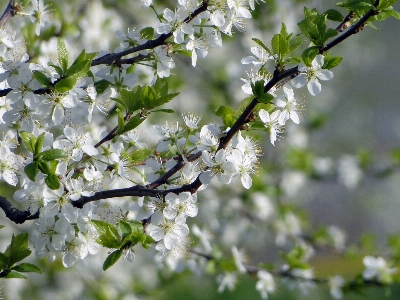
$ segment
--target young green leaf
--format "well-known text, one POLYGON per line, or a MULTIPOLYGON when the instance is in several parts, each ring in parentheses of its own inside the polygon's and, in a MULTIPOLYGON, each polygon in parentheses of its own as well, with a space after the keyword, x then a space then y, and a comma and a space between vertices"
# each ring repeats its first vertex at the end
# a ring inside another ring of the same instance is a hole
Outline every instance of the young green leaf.
POLYGON ((91 66, 91 61, 89 60, 85 60, 71 66, 66 72, 66 77, 73 78, 77 79, 85 76, 89 70, 91 66))
POLYGON ((97 243, 107 248, 115 249, 116 248, 120 248, 121 244, 122 243, 121 238, 118 232, 116 234, 112 229, 108 228, 106 229, 106 233, 99 236, 96 240, 97 243))
POLYGON ((47 161, 51 161, 57 159, 65 158, 69 156, 68 155, 65 150, 59 149, 51 149, 44 151, 38 155, 40 156, 42 160, 47 161))
POLYGON ((39 71, 35 70, 34 69, 33 74, 34 78, 43 86, 47 88, 51 86, 51 80, 43 73, 39 71))
POLYGON ((64 42, 61 38, 58 37, 57 39, 57 43, 58 59, 61 67, 64 73, 67 69, 68 65, 68 55, 64 42))
POLYGON ((11 271, 11 272, 7 274, 8 275, 3 278, 11 279, 12 278, 27 279, 27 277, 17 272, 13 271, 11 271))
POLYGON ((76 83, 77 79, 78 78, 71 77, 69 78, 67 78, 63 79, 56 83, 54 87, 57 92, 61 93, 65 93, 72 89, 76 83))
POLYGON ((132 233, 132 228, 129 223, 123 220, 119 220, 119 227, 121 231, 122 235, 122 239, 123 239, 127 236, 132 233))
POLYGON ((330 9, 326 11, 323 14, 327 16, 327 19, 332 20, 330 21, 342 22, 344 18, 344 16, 338 11, 334 9, 330 9))
POLYGON ((302 59, 305 65, 310 66, 314 58, 318 55, 319 51, 319 47, 313 46, 304 50, 302 54, 302 59))
POLYGON ((115 250, 107 257, 103 265, 103 269, 104 271, 111 267, 113 265, 118 261, 121 256, 123 251, 121 250, 115 250))
POLYGON ((339 56, 334 56, 328 55, 324 57, 324 66, 323 64, 322 69, 331 69, 339 65, 343 58, 339 56))
POLYGON ((137 114, 129 119, 129 120, 125 125, 122 131, 118 131, 118 134, 121 134, 131 130, 139 126, 146 118, 147 117, 142 117, 140 113, 137 114))
POLYGON ((56 174, 50 174, 45 178, 45 182, 48 187, 53 190, 55 190, 59 189, 61 185, 59 180, 56 174))
POLYGON ((27 176, 30 180, 34 182, 36 178, 36 176, 39 170, 38 169, 38 163, 37 161, 33 161, 25 166, 24 171, 27 176))
POLYGON ((20 133, 19 131, 19 136, 20 136, 22 141, 25 146, 30 152, 34 153, 35 149, 36 140, 37 140, 36 136, 29 132, 25 131, 21 131, 20 133))
POLYGON ((265 93, 261 95, 258 98, 258 102, 263 103, 267 103, 271 102, 274 98, 274 96, 268 93, 265 93))
POLYGON ((140 32, 140 38, 143 39, 152 40, 154 37, 154 28, 152 27, 147 27, 143 28, 140 32))
POLYGON ((35 146, 34 156, 35 156, 41 152, 44 141, 45 135, 45 133, 43 133, 39 135, 36 141, 35 146))
POLYGON ((109 229, 116 235, 118 235, 118 231, 116 227, 112 224, 108 223, 104 221, 98 220, 92 220, 91 222, 95 228, 99 235, 101 235, 106 234, 108 229, 109 229))
POLYGON ((133 163, 138 163, 143 162, 146 158, 150 157, 149 156, 152 152, 152 150, 148 149, 137 149, 135 150, 129 154, 130 161, 133 163))
POLYGON ((21 263, 11 268, 11 270, 13 270, 19 272, 33 272, 41 274, 42 273, 40 269, 40 268, 33 264, 29 263, 21 263))
POLYGON ((256 38, 253 38, 251 39, 264 49, 271 55, 274 55, 273 51, 270 50, 272 49, 270 49, 260 40, 256 38))

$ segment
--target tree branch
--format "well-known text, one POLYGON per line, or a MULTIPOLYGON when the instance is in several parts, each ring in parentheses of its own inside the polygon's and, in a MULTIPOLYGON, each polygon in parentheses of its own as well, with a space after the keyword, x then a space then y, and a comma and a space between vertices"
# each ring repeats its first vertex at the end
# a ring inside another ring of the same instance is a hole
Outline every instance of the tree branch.
MULTIPOLYGON (((147 57, 143 55, 133 58, 122 61, 119 60, 124 56, 144 50, 149 49, 153 49, 159 46, 164 44, 167 39, 172 36, 173 32, 167 34, 163 34, 154 40, 150 40, 143 44, 126 50, 118 53, 114 53, 103 56, 92 61, 92 66, 103 64, 112 64, 116 62, 120 64, 124 63, 135 62, 140 59, 147 57)), ((182 22, 187 23, 190 22, 201 13, 207 10, 209 0, 206 1, 203 1, 203 4, 198 8, 188 17, 182 22)))
POLYGON ((17 11, 17 10, 15 6, 15 0, 10 0, 5 10, 0 18, 0 28, 3 28, 7 22, 10 18, 16 15, 17 11))
MULTIPOLYGON (((366 21, 371 17, 380 13, 373 9, 372 9, 366 13, 358 22, 354 24, 344 33, 332 41, 322 48, 320 49, 319 53, 321 54, 329 50, 352 35, 358 33, 360 29, 364 26, 366 21)), ((376 8, 379 4, 379 0, 377 0, 374 5, 376 8)))
MULTIPOLYGON (((198 176, 192 183, 181 187, 167 190, 156 190, 156 188, 163 184, 167 184, 169 179, 185 166, 185 161, 180 157, 175 166, 168 171, 164 175, 145 187, 138 185, 128 188, 97 192, 92 197, 81 197, 79 200, 71 202, 73 206, 81 208, 87 203, 104 199, 117 197, 132 196, 142 197, 145 196, 155 197, 164 196, 170 193, 174 193, 178 194, 184 192, 194 193, 199 189, 202 184, 198 176)), ((113 63, 123 56, 145 49, 154 48, 164 43, 166 39, 173 35, 171 33, 161 35, 158 39, 150 41, 140 46, 132 48, 122 52, 104 56, 92 62, 92 66, 100 64, 113 63)), ((255 97, 239 117, 234 124, 225 137, 221 138, 218 149, 225 149, 234 136, 245 124, 249 122, 249 118, 259 102, 255 97)), ((39 218, 39 211, 32 215, 29 210, 25 211, 19 210, 14 206, 4 197, 0 196, 0 206, 10 220, 16 223, 23 223, 27 220, 39 218)), ((377 14, 376 10, 371 10, 341 36, 331 42, 321 49, 320 54, 327 51, 358 31, 361 26, 372 16, 377 14)), ((298 66, 297 66, 279 73, 275 73, 273 78, 264 86, 264 92, 266 93, 281 82, 285 82, 289 78, 291 79, 298 75, 298 66)), ((189 22, 199 14, 207 9, 208 1, 204 1, 202 6, 197 9, 192 15, 186 18, 184 22, 189 22)), ((194 161, 200 157, 201 153, 200 151, 186 158, 187 161, 194 161)), ((7 95, 12 89, 0 91, 0 97, 5 91, 7 95)), ((375 8, 380 1, 376 0, 375 8)))
POLYGON ((39 212, 38 212, 33 215, 32 216, 29 210, 23 211, 19 210, 8 201, 6 197, 0 196, 0 206, 5 213, 6 217, 17 224, 21 224, 25 222, 26 220, 35 219, 39 217, 39 212))

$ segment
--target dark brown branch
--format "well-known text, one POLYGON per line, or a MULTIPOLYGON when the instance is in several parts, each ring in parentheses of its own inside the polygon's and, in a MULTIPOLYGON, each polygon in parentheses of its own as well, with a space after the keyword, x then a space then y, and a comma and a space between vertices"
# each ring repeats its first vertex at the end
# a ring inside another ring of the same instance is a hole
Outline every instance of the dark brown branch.
MULTIPOLYGON (((118 53, 114 53, 103 56, 92 61, 92 66, 103 64, 112 64, 118 61, 118 64, 125 63, 128 61, 136 62, 139 58, 132 58, 127 60, 121 61, 119 60, 124 56, 144 50, 153 49, 164 44, 168 38, 172 36, 172 32, 167 34, 163 34, 155 40, 150 40, 143 44, 126 50, 118 53)), ((208 2, 210 1, 206 0, 208 1, 203 1, 203 4, 193 12, 190 16, 186 18, 183 22, 188 23, 190 22, 201 13, 207 10, 208 2)), ((142 55, 141 59, 147 57, 142 55)))
POLYGON ((15 16, 17 12, 17 8, 15 5, 15 0, 10 0, 4 12, 0 18, 0 28, 3 28, 7 22, 11 17, 15 16))
POLYGON ((34 219, 38 218, 39 214, 38 212, 33 215, 32 216, 29 210, 23 211, 22 211, 18 209, 9 202, 5 197, 1 196, 0 197, 0 206, 5 213, 6 217, 17 224, 21 224, 25 222, 27 220, 34 219))
MULTIPOLYGON (((366 13, 363 17, 349 28, 346 32, 339 36, 335 39, 322 48, 320 49, 319 53, 321 54, 329 50, 352 35, 358 33, 360 30, 365 24, 368 19, 373 16, 379 14, 376 10, 372 9, 366 13)), ((374 5, 376 8, 379 4, 379 0, 377 0, 374 5)))

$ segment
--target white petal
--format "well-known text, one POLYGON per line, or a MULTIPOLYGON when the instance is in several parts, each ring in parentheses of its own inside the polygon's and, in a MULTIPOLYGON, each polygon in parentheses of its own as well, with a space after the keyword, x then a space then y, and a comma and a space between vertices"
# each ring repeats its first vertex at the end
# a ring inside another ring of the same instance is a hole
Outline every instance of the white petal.
POLYGON ((56 105, 54 108, 53 114, 52 116, 52 120, 56 126, 57 125, 59 124, 63 121, 64 117, 64 110, 61 105, 56 105))
POLYGON ((255 57, 251 56, 247 56, 247 57, 242 58, 241 63, 244 64, 249 64, 253 63, 253 64, 258 62, 258 61, 255 57))
POLYGON ((290 111, 290 117, 293 122, 297 124, 301 123, 300 122, 298 114, 296 112, 292 111, 291 113, 290 111))
POLYGON ((252 185, 252 180, 250 176, 246 173, 241 176, 241 181, 244 188, 249 189, 252 185))
POLYGON ((268 112, 263 109, 262 108, 259 112, 259 116, 261 120, 263 123, 267 123, 270 122, 270 117, 268 112))
POLYGON ((83 147, 82 145, 82 150, 86 153, 91 156, 94 156, 98 154, 98 151, 94 146, 90 145, 84 145, 83 147))
POLYGON ((307 75, 305 74, 300 74, 294 78, 291 82, 292 86, 296 88, 300 88, 307 84, 307 75))
POLYGON ((207 185, 212 181, 210 180, 214 177, 213 176, 211 171, 206 171, 206 172, 201 173, 199 178, 202 184, 207 185))
POLYGON ((225 22, 224 13, 220 10, 213 12, 210 17, 211 22, 218 27, 219 27, 223 26, 225 22))
POLYGON ((312 78, 307 84, 308 91, 309 91, 312 96, 314 96, 318 95, 321 91, 321 85, 317 79, 316 78, 312 78))
POLYGON ((333 72, 329 70, 321 69, 323 70, 319 70, 316 75, 318 79, 326 81, 327 80, 329 80, 333 78, 334 76, 333 72))
POLYGON ((169 22, 171 22, 175 20, 175 15, 173 11, 167 8, 163 11, 163 15, 165 19, 169 22))
POLYGON ((317 70, 321 68, 324 64, 324 56, 319 54, 315 58, 312 62, 312 68, 315 70, 317 70))

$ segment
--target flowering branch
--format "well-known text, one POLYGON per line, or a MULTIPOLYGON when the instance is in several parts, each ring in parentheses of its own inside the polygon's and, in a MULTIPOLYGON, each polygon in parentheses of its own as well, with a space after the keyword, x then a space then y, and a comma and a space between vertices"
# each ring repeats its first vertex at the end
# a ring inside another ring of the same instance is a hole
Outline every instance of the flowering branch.
MULTIPOLYGON (((329 50, 338 44, 352 35, 358 33, 364 26, 368 19, 375 15, 379 14, 379 12, 374 9, 370 9, 358 22, 354 24, 344 33, 332 41, 322 48, 320 49, 319 53, 321 54, 329 50)), ((376 8, 379 4, 379 0, 376 0, 374 5, 376 8)))
MULTIPOLYGON (((128 63, 127 64, 136 62, 146 57, 146 56, 141 55, 137 57, 125 60, 119 60, 124 56, 137 52, 148 49, 153 49, 159 46, 164 44, 167 39, 174 34, 171 32, 167 34, 163 34, 155 40, 150 40, 145 43, 144 44, 118 53, 108 54, 92 61, 92 66, 103 64, 115 64, 119 65, 121 64, 128 63)), ((197 16, 201 13, 207 10, 209 0, 205 0, 207 1, 203 1, 202 5, 198 8, 188 17, 182 22, 189 23, 197 16)))

